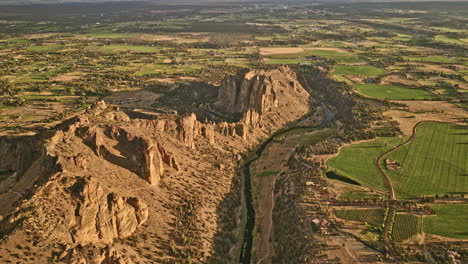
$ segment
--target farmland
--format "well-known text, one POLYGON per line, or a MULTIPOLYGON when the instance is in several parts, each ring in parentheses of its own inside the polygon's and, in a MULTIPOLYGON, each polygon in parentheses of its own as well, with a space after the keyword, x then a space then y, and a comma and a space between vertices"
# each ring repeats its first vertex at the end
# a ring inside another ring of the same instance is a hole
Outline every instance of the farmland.
POLYGON ((372 66, 365 65, 361 66, 353 66, 339 65, 335 67, 335 71, 334 72, 335 74, 344 75, 349 75, 370 76, 378 76, 386 73, 387 71, 383 69, 374 67, 372 66))
POLYGON ((436 212, 436 216, 425 216, 423 228, 424 232, 431 234, 447 237, 463 239, 468 239, 468 233, 466 228, 468 225, 468 218, 466 217, 468 214, 468 204, 438 204, 436 205, 432 205, 436 212))
POLYGON ((348 220, 356 221, 365 222, 371 225, 379 226, 382 225, 384 218, 384 210, 380 209, 374 209, 376 210, 371 209, 367 210, 365 209, 361 209, 359 210, 337 210, 334 212, 337 217, 342 218, 348 220))
POLYGON ((392 138, 382 137, 369 142, 360 143, 345 147, 337 157, 330 159, 327 163, 328 167, 337 173, 356 181, 364 185, 380 190, 385 190, 385 185, 383 179, 376 168, 374 158, 383 152, 400 143, 401 139, 397 138, 392 138))
POLYGON ((420 234, 422 231, 422 217, 417 215, 406 214, 398 213, 395 218, 393 227, 392 232, 393 239, 397 241, 403 241, 408 239, 412 237, 417 234, 420 234))
POLYGON ((414 100, 435 99, 436 96, 422 89, 405 87, 400 85, 376 84, 356 84, 355 86, 358 91, 366 95, 373 97, 382 99, 405 100, 414 100))
POLYGON ((398 162, 402 165, 401 169, 394 171, 387 171, 391 178, 398 197, 404 198, 430 194, 453 194, 466 192, 468 189, 468 178, 464 176, 468 168, 467 167, 466 157, 468 157, 468 150, 463 144, 466 140, 466 132, 468 127, 449 124, 437 123, 423 123, 417 128, 415 137, 409 144, 405 145, 390 153, 387 157, 398 162))

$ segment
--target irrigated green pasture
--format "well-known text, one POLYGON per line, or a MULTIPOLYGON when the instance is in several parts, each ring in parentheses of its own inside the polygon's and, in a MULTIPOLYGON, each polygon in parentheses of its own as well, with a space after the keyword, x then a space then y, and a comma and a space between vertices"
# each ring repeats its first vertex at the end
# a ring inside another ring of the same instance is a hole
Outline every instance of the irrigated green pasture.
POLYGON ((348 75, 367 76, 378 76, 387 73, 386 69, 378 68, 373 66, 367 65, 339 65, 335 67, 335 69, 334 74, 344 75, 348 75))
POLYGON ((417 100, 434 99, 438 97, 429 92, 422 89, 416 88, 410 88, 403 86, 399 85, 381 84, 356 84, 355 87, 361 93, 369 96, 381 99, 404 100, 417 100))
POLYGON ((426 62, 435 63, 459 63, 462 61, 461 58, 448 57, 444 56, 435 55, 432 55, 428 56, 421 56, 407 57, 403 57, 407 60, 412 61, 426 62))
POLYGON ((329 160, 327 164, 331 169, 336 171, 336 173, 349 178, 369 187, 381 190, 385 190, 385 184, 382 176, 375 165, 374 159, 380 154, 401 142, 401 138, 381 137, 383 138, 378 138, 372 141, 356 144, 343 148, 340 155, 329 160))
POLYGON ((312 56, 318 56, 332 60, 339 64, 343 64, 360 63, 364 61, 355 55, 349 52, 343 51, 323 49, 307 49, 306 47, 304 52, 289 54, 276 54, 267 56, 266 63, 271 64, 295 64, 304 62, 309 61, 313 61, 312 56))
POLYGON ((391 178, 398 198, 409 198, 421 195, 437 194, 468 193, 468 179, 467 175, 468 169, 468 126, 463 126, 441 123, 429 122, 421 124, 417 129, 415 138, 408 144, 401 147, 390 153, 386 157, 401 163, 402 168, 396 171, 387 170, 391 178))
POLYGON ((436 216, 425 216, 423 220, 423 228, 424 232, 441 236, 463 239, 468 239, 468 204, 439 204, 431 206, 436 210, 436 216))

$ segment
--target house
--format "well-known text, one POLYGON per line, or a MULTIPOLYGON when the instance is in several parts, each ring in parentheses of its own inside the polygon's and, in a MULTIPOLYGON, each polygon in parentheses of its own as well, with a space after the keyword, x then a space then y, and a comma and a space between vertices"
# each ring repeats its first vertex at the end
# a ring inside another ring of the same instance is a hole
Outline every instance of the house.
POLYGON ((330 222, 325 219, 319 218, 317 218, 311 221, 316 225, 319 230, 321 234, 328 234, 328 227, 330 226, 330 222))

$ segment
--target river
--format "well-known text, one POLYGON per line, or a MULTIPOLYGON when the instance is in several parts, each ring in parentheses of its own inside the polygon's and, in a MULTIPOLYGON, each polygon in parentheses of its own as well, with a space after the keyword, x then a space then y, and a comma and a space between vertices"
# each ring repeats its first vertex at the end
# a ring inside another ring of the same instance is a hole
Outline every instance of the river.
POLYGON ((244 190, 245 206, 247 214, 246 225, 244 231, 244 237, 239 262, 245 264, 250 264, 251 260, 253 241, 253 232, 255 225, 255 209, 253 204, 252 191, 252 184, 250 170, 250 165, 261 157, 265 149, 276 137, 281 136, 286 133, 292 131, 306 128, 313 129, 321 129, 327 126, 334 118, 334 113, 322 102, 322 106, 325 110, 326 118, 319 126, 301 126, 291 127, 277 132, 273 134, 266 140, 259 145, 257 149, 248 156, 242 168, 244 179, 244 190))

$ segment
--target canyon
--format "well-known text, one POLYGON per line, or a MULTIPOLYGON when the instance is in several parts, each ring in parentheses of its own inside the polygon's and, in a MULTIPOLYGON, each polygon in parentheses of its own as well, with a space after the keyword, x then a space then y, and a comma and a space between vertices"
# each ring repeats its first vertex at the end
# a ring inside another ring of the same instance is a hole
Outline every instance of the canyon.
POLYGON ((325 110, 299 81, 295 72, 285 66, 271 70, 246 70, 226 78, 218 89, 218 99, 209 110, 232 117, 239 121, 200 120, 195 113, 183 115, 158 111, 141 113, 139 109, 120 108, 102 101, 66 120, 51 129, 35 135, 19 136, 5 136, 0 138, 0 153, 5 159, 0 160, 0 255, 7 256, 20 247, 29 249, 26 258, 38 264, 55 261, 70 263, 134 263, 150 261, 166 263, 182 259, 194 259, 200 262, 217 262, 221 257, 228 262, 237 262, 243 228, 240 223, 245 216, 245 202, 241 203, 241 175, 239 171, 243 156, 269 135, 300 120, 304 124, 321 122, 325 110), (231 211, 235 224, 227 226, 224 219, 231 211), (217 246, 224 242, 225 255, 219 254, 217 246), (232 237, 226 242, 220 241, 218 237, 232 237))

